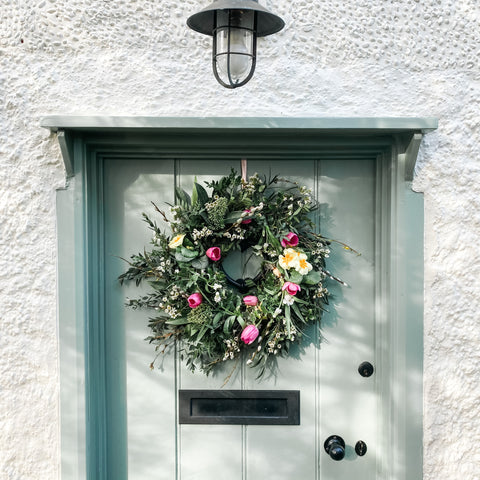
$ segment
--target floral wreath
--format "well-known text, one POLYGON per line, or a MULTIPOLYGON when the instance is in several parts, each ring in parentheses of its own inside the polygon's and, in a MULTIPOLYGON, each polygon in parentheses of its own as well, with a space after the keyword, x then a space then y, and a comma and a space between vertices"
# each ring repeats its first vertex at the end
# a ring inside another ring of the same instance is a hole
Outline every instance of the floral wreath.
POLYGON ((143 218, 154 232, 151 251, 132 256, 127 271, 119 277, 120 282, 133 281, 138 285, 145 279, 153 289, 141 298, 128 300, 127 305, 134 308, 145 307, 155 312, 149 323, 152 333, 147 339, 156 346, 158 354, 162 353, 177 340, 181 341, 181 356, 192 371, 198 368, 208 374, 215 365, 228 360, 244 358, 248 366, 257 368, 261 377, 269 360, 276 356, 286 356, 292 343, 299 342, 307 325, 319 322, 329 296, 324 280, 328 277, 343 283, 325 270, 325 260, 328 256, 330 241, 314 231, 311 215, 318 206, 311 196, 311 191, 297 183, 276 176, 268 180, 255 174, 244 181, 234 170, 218 181, 205 182, 211 193, 195 181, 191 196, 181 189, 176 189, 176 205, 170 206, 171 219, 153 203, 156 210, 171 229, 171 235, 165 233, 144 213, 143 218), (254 265, 255 278, 233 279, 226 267, 229 257, 240 254, 254 265))

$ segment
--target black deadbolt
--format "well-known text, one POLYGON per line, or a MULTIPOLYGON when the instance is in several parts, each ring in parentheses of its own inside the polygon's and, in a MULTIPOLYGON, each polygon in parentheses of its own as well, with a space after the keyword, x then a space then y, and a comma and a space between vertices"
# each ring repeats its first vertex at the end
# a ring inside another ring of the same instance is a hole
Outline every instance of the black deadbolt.
POLYGON ((335 435, 331 435, 331 436, 327 438, 324 444, 325 451, 329 454, 332 459, 336 461, 339 461, 343 459, 345 455, 345 443, 343 439, 339 436, 335 435))
POLYGON ((363 377, 369 377, 374 373, 374 369, 373 365, 369 362, 365 361, 366 362, 363 362, 359 365, 358 370, 359 374, 363 377))
POLYGON ((367 447, 366 443, 360 440, 360 441, 357 442, 355 446, 355 452, 356 452, 358 456, 363 456, 365 455, 367 451, 367 447))

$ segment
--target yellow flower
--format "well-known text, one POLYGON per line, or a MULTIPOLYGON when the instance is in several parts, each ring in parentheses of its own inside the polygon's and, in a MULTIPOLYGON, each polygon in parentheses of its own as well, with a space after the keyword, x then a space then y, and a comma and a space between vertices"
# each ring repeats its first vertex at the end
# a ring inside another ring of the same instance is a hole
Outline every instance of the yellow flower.
POLYGON ((279 258, 279 264, 282 268, 286 270, 293 267, 297 267, 296 266, 298 262, 299 252, 291 248, 288 248, 284 250, 284 255, 280 255, 279 258))
POLYGON ((173 238, 172 239, 169 244, 169 248, 176 248, 182 245, 183 244, 183 240, 185 236, 185 234, 180 234, 182 235, 178 235, 173 238))
POLYGON ((299 254, 298 257, 298 261, 296 266, 295 267, 296 271, 302 275, 306 275, 307 274, 311 271, 313 267, 312 266, 308 261, 307 263, 307 256, 304 254, 299 254))

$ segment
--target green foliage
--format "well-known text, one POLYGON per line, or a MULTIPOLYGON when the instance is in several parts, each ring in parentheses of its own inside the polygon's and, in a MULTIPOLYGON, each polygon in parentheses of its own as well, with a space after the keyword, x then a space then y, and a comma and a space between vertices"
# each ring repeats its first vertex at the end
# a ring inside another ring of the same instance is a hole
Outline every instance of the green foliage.
POLYGON ((175 341, 180 341, 182 357, 191 370, 198 368, 207 373, 218 363, 238 359, 246 350, 249 364, 262 374, 271 359, 288 354, 290 344, 299 341, 306 325, 319 320, 329 295, 323 282, 332 277, 325 269, 329 241, 315 232, 311 217, 317 206, 306 188, 276 176, 268 180, 255 174, 245 182, 233 169, 229 176, 206 183, 207 190, 195 181, 191 196, 180 188, 175 191, 177 204, 170 208, 174 220, 169 220, 164 212, 155 207, 161 218, 163 228, 169 227, 171 234, 166 234, 145 214, 144 219, 153 233, 151 251, 131 256, 128 270, 119 277, 120 283, 148 281, 152 291, 146 295, 128 302, 131 308, 145 308, 155 314, 148 322, 153 334, 148 339, 162 353, 175 341), (222 268, 222 262, 232 250, 244 250, 248 247, 261 261, 261 270, 256 279, 245 279, 245 291, 240 292, 222 268), (241 338, 244 327, 254 325, 259 331, 259 337, 248 345, 241 338), (257 298, 256 305, 248 305, 244 300, 245 295, 257 298), (215 258, 210 249, 219 248, 220 258, 215 258))

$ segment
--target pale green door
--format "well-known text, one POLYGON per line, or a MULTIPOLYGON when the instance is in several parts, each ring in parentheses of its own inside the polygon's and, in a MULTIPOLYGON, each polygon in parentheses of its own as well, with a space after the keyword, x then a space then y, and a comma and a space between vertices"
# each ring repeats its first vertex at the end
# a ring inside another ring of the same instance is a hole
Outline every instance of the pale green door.
POLYGON ((333 246, 327 267, 350 285, 346 288, 331 282, 331 311, 323 317, 321 330, 312 328, 303 345, 288 358, 279 360, 277 375, 258 381, 246 365, 239 366, 225 388, 232 389, 300 390, 300 426, 179 425, 177 417, 177 397, 179 389, 219 389, 233 366, 227 363, 217 375, 207 377, 200 373, 190 374, 172 353, 156 361, 158 367, 152 371, 148 368, 155 355, 153 347, 146 342, 148 313, 125 309, 125 298, 138 296, 141 292, 133 286, 121 288, 115 278, 127 267, 120 259, 149 247, 150 234, 140 216, 143 211, 155 217, 151 201, 159 205, 174 200, 173 190, 175 183, 190 191, 194 177, 201 183, 229 173, 231 168, 240 169, 240 161, 225 160, 110 158, 103 161, 103 187, 105 250, 105 332, 107 384, 106 403, 108 479, 117 480, 253 480, 278 479, 371 480, 376 478, 385 442, 385 420, 382 416, 382 400, 378 360, 384 347, 379 340, 378 327, 386 319, 380 318, 378 276, 381 270, 376 244, 381 226, 378 201, 377 161, 373 159, 291 160, 276 161, 248 159, 248 173, 273 173, 288 177, 312 188, 322 206, 318 219, 319 228, 324 235, 345 242, 361 252, 361 256, 346 252, 339 246, 333 246), (346 444, 346 457, 340 461, 333 461, 324 450, 324 441, 333 434, 343 437, 346 444), (368 360, 376 369, 371 377, 360 376, 358 366, 368 360), (354 448, 360 440, 367 446, 366 454, 359 457, 354 448))

